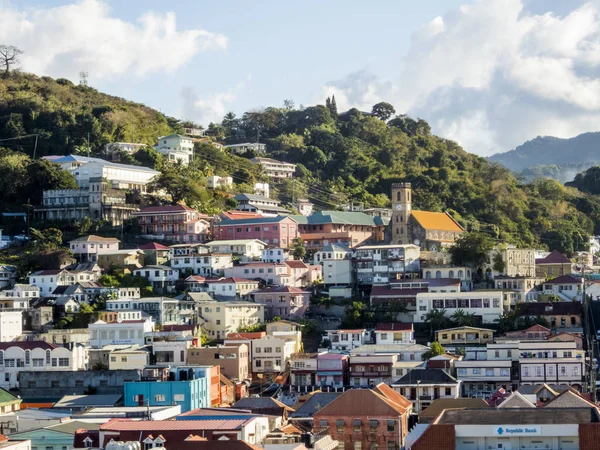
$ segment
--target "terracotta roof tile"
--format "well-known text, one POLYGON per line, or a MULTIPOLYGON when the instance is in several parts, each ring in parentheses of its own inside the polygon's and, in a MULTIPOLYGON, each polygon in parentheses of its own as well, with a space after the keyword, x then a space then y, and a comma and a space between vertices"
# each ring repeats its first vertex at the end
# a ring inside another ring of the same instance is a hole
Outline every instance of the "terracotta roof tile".
POLYGON ((411 216, 424 228, 428 230, 438 230, 458 232, 463 232, 464 230, 448 213, 418 211, 412 211, 411 216))
POLYGON ((411 450, 456 450, 456 437, 454 425, 442 425, 434 424, 429 426, 416 442, 412 445, 411 450))

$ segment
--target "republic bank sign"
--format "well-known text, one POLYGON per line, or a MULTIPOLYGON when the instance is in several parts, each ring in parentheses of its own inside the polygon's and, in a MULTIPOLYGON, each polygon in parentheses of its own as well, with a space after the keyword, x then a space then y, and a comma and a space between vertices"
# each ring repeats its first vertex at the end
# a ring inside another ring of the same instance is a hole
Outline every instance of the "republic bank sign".
POLYGON ((509 425, 503 425, 499 426, 493 426, 493 435, 498 436, 508 437, 513 436, 530 436, 541 435, 541 426, 537 425, 517 425, 513 426, 509 425))

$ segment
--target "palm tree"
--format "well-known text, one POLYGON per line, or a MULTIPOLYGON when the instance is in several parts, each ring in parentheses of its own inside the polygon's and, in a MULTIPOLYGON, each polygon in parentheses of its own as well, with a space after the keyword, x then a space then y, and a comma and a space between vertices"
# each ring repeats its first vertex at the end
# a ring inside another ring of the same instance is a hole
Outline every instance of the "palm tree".
POLYGON ((452 314, 451 319, 455 325, 460 327, 463 326, 475 326, 477 323, 474 313, 467 313, 462 309, 458 309, 452 314))
POLYGON ((446 316, 446 309, 432 309, 426 314, 425 319, 425 323, 428 323, 430 326, 430 335, 433 340, 434 335, 434 331, 446 328, 448 324, 448 319, 446 316))

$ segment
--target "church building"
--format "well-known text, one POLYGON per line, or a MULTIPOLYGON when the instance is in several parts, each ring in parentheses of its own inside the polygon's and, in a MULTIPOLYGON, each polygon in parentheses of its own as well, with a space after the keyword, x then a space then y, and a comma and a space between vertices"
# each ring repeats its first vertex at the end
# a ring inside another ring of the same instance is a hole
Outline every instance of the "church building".
POLYGON ((411 183, 393 183, 392 188, 392 201, 393 215, 390 223, 392 240, 392 244, 414 244, 420 246, 421 250, 438 251, 444 246, 452 244, 465 230, 447 213, 420 211, 413 211, 411 207, 412 196, 411 183))

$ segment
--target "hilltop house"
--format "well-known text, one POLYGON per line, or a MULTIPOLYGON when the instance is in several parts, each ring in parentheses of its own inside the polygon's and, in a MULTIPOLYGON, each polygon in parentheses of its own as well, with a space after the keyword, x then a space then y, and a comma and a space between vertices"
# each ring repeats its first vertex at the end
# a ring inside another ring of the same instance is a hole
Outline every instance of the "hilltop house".
POLYGON ((157 145, 153 147, 160 153, 165 156, 167 160, 171 162, 180 161, 185 165, 187 165, 193 161, 193 156, 194 146, 192 138, 182 135, 175 134, 161 137, 159 137, 157 145))

